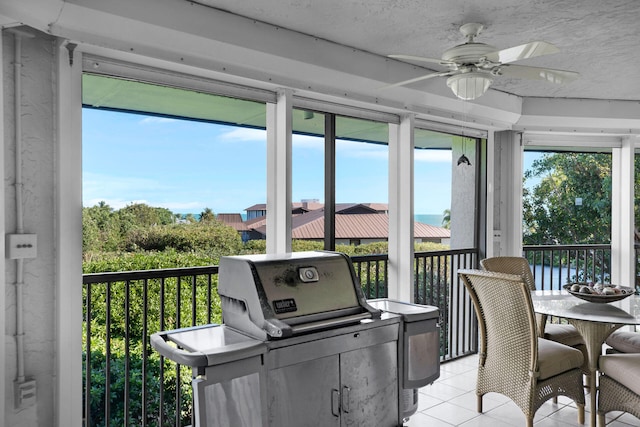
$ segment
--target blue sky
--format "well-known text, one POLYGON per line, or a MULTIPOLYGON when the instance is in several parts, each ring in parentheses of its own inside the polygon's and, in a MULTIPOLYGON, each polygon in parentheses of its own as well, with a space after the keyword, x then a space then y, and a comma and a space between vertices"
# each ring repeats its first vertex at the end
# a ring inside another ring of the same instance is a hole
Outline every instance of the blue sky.
MULTIPOLYGON (((151 206, 164 207, 176 213, 199 213, 207 207, 218 213, 242 213, 253 204, 266 202, 266 136, 264 131, 101 110, 83 109, 83 206, 92 206, 103 200, 115 210, 133 203, 145 203, 151 206)), ((388 203, 388 152, 386 146, 338 140, 336 151, 336 202, 371 202, 388 203)), ((450 207, 451 177, 451 152, 447 150, 418 150, 415 157, 415 183, 416 195, 414 208, 415 214, 440 214, 450 207)), ((317 199, 324 201, 323 177, 324 163, 322 138, 294 135, 292 160, 293 166, 292 200, 317 199)))

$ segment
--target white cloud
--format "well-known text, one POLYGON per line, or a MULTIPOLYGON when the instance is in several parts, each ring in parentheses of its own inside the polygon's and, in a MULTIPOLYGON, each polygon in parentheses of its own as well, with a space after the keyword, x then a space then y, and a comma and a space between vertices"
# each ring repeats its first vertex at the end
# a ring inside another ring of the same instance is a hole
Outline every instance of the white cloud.
POLYGON ((153 179, 124 176, 120 176, 97 174, 86 172, 83 175, 83 194, 90 196, 93 194, 105 194, 108 196, 112 194, 132 193, 138 191, 157 191, 161 185, 157 180, 153 179))
MULTIPOLYGON (((345 157, 372 159, 388 159, 388 146, 381 144, 366 143, 351 141, 339 140, 336 149, 339 154, 345 157)), ((452 163, 452 154, 451 150, 442 149, 422 150, 414 150, 414 159, 416 162, 435 163, 452 163)))
POLYGON ((414 150, 414 160, 417 162, 427 162, 448 163, 452 163, 452 152, 449 150, 437 150, 414 150))
POLYGON ((202 201, 184 200, 194 195, 177 186, 164 184, 158 180, 144 178, 115 176, 85 172, 83 176, 83 207, 90 207, 104 202, 115 210, 120 209, 132 204, 146 204, 150 206, 166 208, 174 212, 201 212, 208 204, 202 201), (130 198, 125 198, 128 194, 130 198))
POLYGON ((313 149, 324 151, 324 139, 320 137, 307 135, 294 134, 292 137, 292 142, 296 148, 300 148, 313 149))
MULTIPOLYGON (((251 141, 265 143, 267 138, 265 130, 246 128, 236 128, 220 135, 218 139, 230 142, 244 142, 251 141)), ((294 134, 292 137, 292 142, 296 148, 304 148, 324 150, 323 138, 307 135, 294 134)))
POLYGON ((149 116, 150 117, 146 117, 139 122, 142 124, 150 124, 165 123, 169 123, 176 122, 179 120, 165 117, 161 117, 149 116))
POLYGON ((265 142, 266 140, 266 130, 247 128, 235 128, 228 132, 224 133, 220 135, 220 139, 233 142, 238 141, 244 142, 248 141, 265 142))
POLYGON ((388 159, 388 146, 386 145, 343 140, 338 140, 336 144, 336 151, 337 155, 347 157, 356 158, 379 159, 388 159))

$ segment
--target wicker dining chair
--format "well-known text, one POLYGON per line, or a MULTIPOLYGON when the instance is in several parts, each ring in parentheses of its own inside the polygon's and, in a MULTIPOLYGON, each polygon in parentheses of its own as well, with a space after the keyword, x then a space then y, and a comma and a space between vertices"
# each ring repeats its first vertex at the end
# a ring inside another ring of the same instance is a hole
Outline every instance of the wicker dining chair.
POLYGON ((482 412, 482 400, 485 393, 494 392, 508 396, 524 413, 528 427, 532 426, 535 413, 544 402, 561 394, 575 400, 578 410, 578 423, 584 423, 585 398, 580 367, 584 360, 582 352, 572 347, 538 337, 530 290, 520 276, 476 270, 459 270, 459 275, 471 297, 478 320, 480 335, 479 361, 476 388, 478 412, 482 412))
POLYGON ((616 330, 606 339, 606 343, 610 348, 606 349, 607 353, 640 353, 640 332, 636 331, 628 331, 616 330))
POLYGON ((633 415, 640 420, 640 353, 622 353, 620 354, 609 354, 601 355, 599 359, 599 388, 597 400, 597 407, 598 423, 599 427, 605 427, 605 414, 611 411, 623 411, 633 415))
MULTIPOLYGON (((480 261, 481 267, 487 271, 519 275, 528 286, 531 291, 536 290, 536 284, 529 263, 526 258, 522 257, 499 256, 495 257, 486 258, 480 261)), ((541 314, 536 314, 537 323, 539 336, 554 341, 577 348, 582 351, 586 358, 586 347, 583 339, 580 334, 574 326, 567 324, 546 323, 547 317, 541 314)))

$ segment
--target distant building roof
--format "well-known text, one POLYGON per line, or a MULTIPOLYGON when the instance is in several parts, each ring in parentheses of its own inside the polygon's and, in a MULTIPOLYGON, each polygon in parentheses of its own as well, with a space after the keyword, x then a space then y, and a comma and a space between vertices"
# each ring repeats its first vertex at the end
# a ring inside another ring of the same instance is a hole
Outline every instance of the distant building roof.
POLYGON ((382 203, 370 203, 365 205, 379 212, 383 212, 388 213, 388 204, 382 203))
POLYGON ((227 213, 223 214, 217 214, 216 219, 222 222, 227 225, 233 227, 237 231, 248 231, 249 229, 243 220, 242 216, 238 213, 227 213))
POLYGON ((245 220, 245 225, 250 229, 256 229, 262 226, 266 226, 266 216, 261 216, 259 217, 250 219, 246 221, 245 220))
MULTIPOLYGON (((335 239, 387 239, 389 225, 388 204, 380 203, 336 203, 335 208, 336 213, 335 220, 335 239)), ((292 203, 292 239, 324 239, 324 204, 313 202, 292 203)), ((450 238, 450 230, 444 228, 418 222, 414 222, 414 239, 437 241, 450 238)), ((266 235, 266 216, 261 216, 243 222, 247 229, 254 230, 262 235, 266 235)), ((249 211, 266 211, 266 204, 256 204, 245 210, 249 211)))
POLYGON ((244 210, 246 211, 266 211, 266 204, 262 203, 263 204, 256 204, 249 207, 244 210))
POLYGON ((417 238, 430 238, 447 239, 451 237, 451 232, 449 229, 419 222, 414 222, 414 236, 417 238))
MULTIPOLYGON (((385 213, 368 213, 366 214, 337 214, 335 218, 335 239, 388 239, 389 216, 385 213)), ((301 215, 292 218, 292 239, 324 239, 324 212, 320 210, 301 215)), ((414 238, 434 240, 450 239, 450 230, 443 228, 417 222, 414 225, 414 238)), ((265 224, 260 224, 260 226, 250 227, 263 234, 267 233, 265 224)))
MULTIPOLYGON (((292 202, 292 210, 299 209, 306 211, 310 211, 319 209, 324 207, 325 204, 314 201, 307 201, 303 202, 292 202)), ((262 203, 263 204, 256 204, 249 207, 244 210, 246 211, 266 211, 266 204, 262 203)))
MULTIPOLYGON (((388 204, 382 203, 336 203, 335 208, 336 212, 345 213, 364 213, 371 212, 388 213, 388 204)), ((292 202, 292 212, 297 213, 301 213, 315 211, 324 208, 324 204, 313 201, 308 202, 292 202)), ((245 211, 266 211, 266 204, 262 203, 253 205, 245 209, 245 211)))

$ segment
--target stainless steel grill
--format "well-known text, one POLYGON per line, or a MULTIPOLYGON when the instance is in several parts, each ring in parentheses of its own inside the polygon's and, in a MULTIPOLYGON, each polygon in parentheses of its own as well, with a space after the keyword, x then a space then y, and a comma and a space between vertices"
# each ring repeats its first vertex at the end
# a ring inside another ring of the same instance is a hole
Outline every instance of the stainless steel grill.
POLYGON ((365 301, 349 257, 333 252, 304 252, 281 255, 262 255, 223 257, 220 262, 218 291, 221 297, 224 324, 157 333, 152 336, 152 344, 160 353, 173 360, 193 367, 194 411, 197 426, 270 426, 274 427, 327 426, 365 426, 396 427, 416 411, 418 388, 435 380, 439 374, 438 308, 404 303, 386 299, 365 301))
POLYGON ((313 331, 355 323, 365 319, 379 318, 381 312, 367 305, 348 257, 340 253, 326 252, 302 252, 288 254, 284 256, 258 255, 235 257, 223 257, 220 262, 218 292, 221 298, 224 323, 259 339, 283 338, 313 331))

